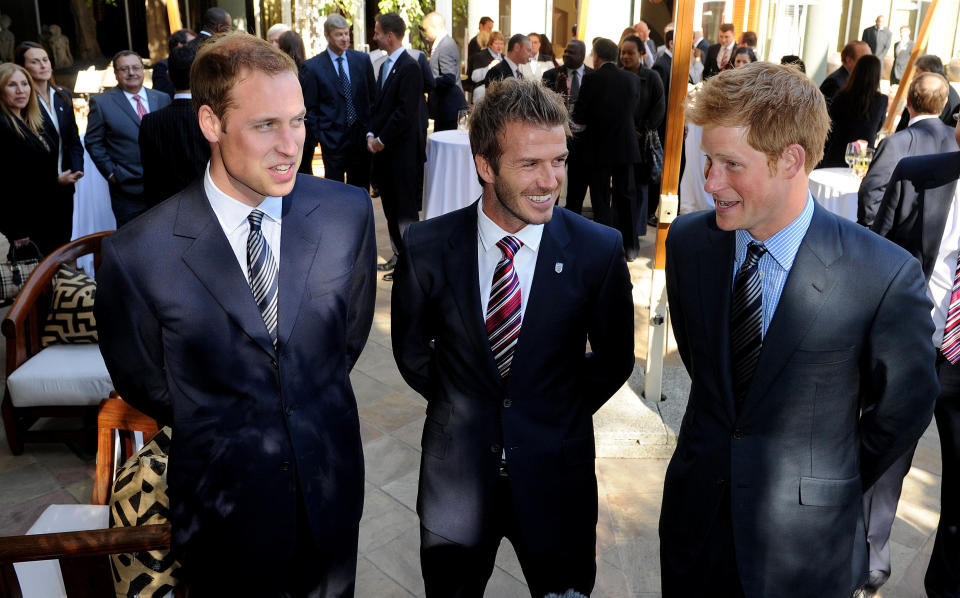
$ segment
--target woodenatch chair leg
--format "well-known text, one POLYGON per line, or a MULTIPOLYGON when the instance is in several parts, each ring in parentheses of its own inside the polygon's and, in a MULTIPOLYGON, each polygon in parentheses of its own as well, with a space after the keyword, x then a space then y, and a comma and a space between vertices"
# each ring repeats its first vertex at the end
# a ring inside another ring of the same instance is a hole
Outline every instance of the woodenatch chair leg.
POLYGON ((1 407, 2 413, 3 423, 9 447, 14 456, 22 455, 24 448, 18 425, 18 421, 13 408, 12 401, 10 397, 9 390, 6 389, 1 407))

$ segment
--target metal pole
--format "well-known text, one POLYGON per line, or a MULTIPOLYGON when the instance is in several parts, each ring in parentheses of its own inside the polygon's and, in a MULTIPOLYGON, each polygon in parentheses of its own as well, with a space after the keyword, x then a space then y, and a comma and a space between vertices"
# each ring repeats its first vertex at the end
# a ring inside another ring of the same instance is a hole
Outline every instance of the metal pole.
POLYGON ((39 0, 34 0, 35 7, 35 11, 37 27, 37 39, 41 38, 42 29, 40 13, 39 6, 39 0))
POLYGON ((124 5, 126 25, 127 32, 128 46, 128 50, 133 50, 132 45, 132 38, 130 22, 129 9, 129 0, 124 0, 124 5))

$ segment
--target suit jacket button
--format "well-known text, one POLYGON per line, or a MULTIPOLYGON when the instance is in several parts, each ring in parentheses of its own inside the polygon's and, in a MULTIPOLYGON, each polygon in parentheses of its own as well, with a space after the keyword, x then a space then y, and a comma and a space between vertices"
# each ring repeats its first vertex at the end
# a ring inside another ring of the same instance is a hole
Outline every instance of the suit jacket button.
POLYGON ((506 408, 510 408, 512 405, 512 400, 508 398, 503 400, 503 407, 506 408))
POLYGON ((735 429, 732 435, 734 439, 742 439, 745 435, 742 430, 738 429, 735 429))
POLYGON ((295 406, 290 406, 286 408, 286 413, 288 416, 292 415, 296 408, 295 406))
POLYGON ((502 451, 502 447, 498 444, 495 443, 490 445, 490 451, 493 453, 501 453, 502 451))
POLYGON ((287 461, 283 461, 280 465, 279 469, 281 470, 279 471, 288 471, 290 468, 290 463, 287 461))

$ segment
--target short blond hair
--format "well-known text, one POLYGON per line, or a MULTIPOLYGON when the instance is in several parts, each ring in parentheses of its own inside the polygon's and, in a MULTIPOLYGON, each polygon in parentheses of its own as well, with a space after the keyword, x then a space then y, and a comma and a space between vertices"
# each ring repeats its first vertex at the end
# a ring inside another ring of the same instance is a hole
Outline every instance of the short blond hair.
POLYGON ((703 87, 688 104, 685 113, 686 119, 700 127, 742 127, 747 129, 746 140, 750 147, 766 155, 771 172, 776 171, 776 165, 786 147, 798 143, 805 151, 805 170, 809 174, 820 161, 823 155, 825 141, 830 128, 830 120, 822 93, 806 76, 797 69, 765 62, 756 62, 722 72, 704 82, 703 87))
POLYGON ((933 72, 923 72, 914 77, 908 91, 908 102, 918 114, 931 114, 940 115, 948 101, 949 84, 943 75, 933 72))

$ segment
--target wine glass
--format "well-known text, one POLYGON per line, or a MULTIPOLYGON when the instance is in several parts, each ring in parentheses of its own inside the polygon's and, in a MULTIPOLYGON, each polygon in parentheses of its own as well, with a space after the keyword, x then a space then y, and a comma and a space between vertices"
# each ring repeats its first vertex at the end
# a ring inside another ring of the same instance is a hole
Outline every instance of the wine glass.
POLYGON ((875 149, 867 147, 858 158, 856 168, 855 170, 857 175, 862 179, 867 172, 874 156, 875 149))
POLYGON ((462 132, 467 132, 469 129, 469 121, 471 113, 470 108, 463 108, 458 111, 458 130, 462 132))
POLYGON ((858 143, 855 141, 847 144, 845 150, 845 161, 853 173, 855 165, 860 154, 860 148, 858 143))

